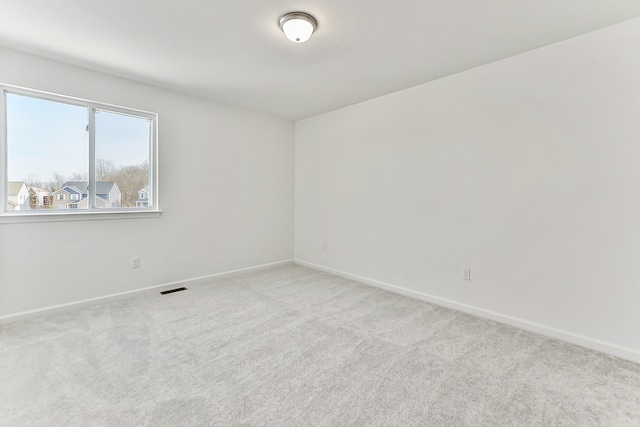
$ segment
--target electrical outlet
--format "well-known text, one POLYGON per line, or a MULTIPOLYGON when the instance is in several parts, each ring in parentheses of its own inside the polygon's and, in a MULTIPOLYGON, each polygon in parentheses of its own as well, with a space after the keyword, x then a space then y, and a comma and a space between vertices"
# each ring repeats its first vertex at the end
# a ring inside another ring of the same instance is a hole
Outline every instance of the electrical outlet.
POLYGON ((131 260, 131 269, 140 268, 140 257, 133 257, 131 260))
POLYGON ((464 268, 462 274, 462 280, 470 281, 471 279, 471 275, 470 268, 464 268))

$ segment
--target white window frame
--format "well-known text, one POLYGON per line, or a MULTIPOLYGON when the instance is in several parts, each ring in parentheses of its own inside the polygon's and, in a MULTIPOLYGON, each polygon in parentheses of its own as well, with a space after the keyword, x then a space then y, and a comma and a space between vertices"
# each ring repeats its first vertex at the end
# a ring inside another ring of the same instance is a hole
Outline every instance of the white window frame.
POLYGON ((0 164, 2 171, 0 186, 0 223, 23 222, 39 222, 100 219, 111 219, 127 217, 158 217, 161 211, 159 206, 158 189, 158 114, 152 112, 73 97, 0 83, 0 164), (7 139, 7 94, 14 94, 74 105, 86 108, 88 112, 89 148, 89 180, 88 197, 90 202, 88 209, 76 210, 39 210, 9 211, 7 202, 8 186, 7 168, 8 164, 7 139), (95 113, 98 110, 150 119, 149 164, 150 171, 148 196, 153 207, 97 208, 95 198, 95 113))

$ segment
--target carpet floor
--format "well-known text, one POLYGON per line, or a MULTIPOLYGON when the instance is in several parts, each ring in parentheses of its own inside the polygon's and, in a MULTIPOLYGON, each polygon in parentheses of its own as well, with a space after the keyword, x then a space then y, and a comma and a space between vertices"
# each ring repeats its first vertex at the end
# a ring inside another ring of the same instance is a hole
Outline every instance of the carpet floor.
POLYGON ((131 299, 70 310, 0 327, 0 426, 128 426, 263 425, 286 426, 369 426, 388 425, 443 426, 596 425, 609 426, 640 425, 640 365, 479 318, 296 265, 291 265, 224 278, 172 294, 145 293, 131 299))

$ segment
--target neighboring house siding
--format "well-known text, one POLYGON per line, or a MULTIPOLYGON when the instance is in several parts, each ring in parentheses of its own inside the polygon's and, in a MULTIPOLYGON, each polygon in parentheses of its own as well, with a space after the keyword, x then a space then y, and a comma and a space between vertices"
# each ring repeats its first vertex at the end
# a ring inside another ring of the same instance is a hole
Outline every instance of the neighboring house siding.
POLYGON ((20 209, 20 205, 10 200, 8 200, 7 207, 8 211, 15 211, 20 209))
MULTIPOLYGON (((106 208, 108 205, 108 201, 103 198, 97 195, 96 200, 96 207, 99 208, 106 208)), ((77 203, 77 209, 88 209, 88 198, 83 198, 82 200, 77 203)))
POLYGON ((138 198, 135 202, 135 206, 141 208, 146 208, 149 206, 148 195, 148 187, 146 187, 138 191, 138 198))
POLYGON ((52 201, 54 209, 66 209, 67 205, 70 200, 70 195, 71 193, 63 189, 61 189, 52 193, 52 201), (60 195, 63 195, 62 199, 60 199, 60 195))
POLYGON ((117 184, 118 183, 114 183, 110 190, 108 197, 109 208, 110 207, 121 207, 121 192, 117 184))
POLYGON ((31 187, 31 189, 35 194, 37 198, 37 204, 39 208, 46 207, 48 207, 48 200, 49 192, 46 190, 41 188, 35 187, 31 187))
POLYGON ((24 182, 8 181, 7 204, 9 212, 15 210, 20 210, 22 205, 28 207, 29 193, 27 188, 24 182))

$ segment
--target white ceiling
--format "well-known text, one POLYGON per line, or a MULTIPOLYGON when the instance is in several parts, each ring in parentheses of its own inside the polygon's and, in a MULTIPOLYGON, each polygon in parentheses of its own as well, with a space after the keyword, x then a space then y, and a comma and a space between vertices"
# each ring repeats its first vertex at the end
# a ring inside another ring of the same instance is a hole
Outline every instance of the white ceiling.
POLYGON ((99 1, 75 0, 0 0, 0 44, 65 62, 292 119, 304 118, 422 83, 626 20, 640 16, 640 0, 225 0, 121 0, 99 1), (278 17, 285 12, 300 10, 310 13, 318 19, 318 30, 306 44, 294 44, 285 39, 277 24, 278 17))

